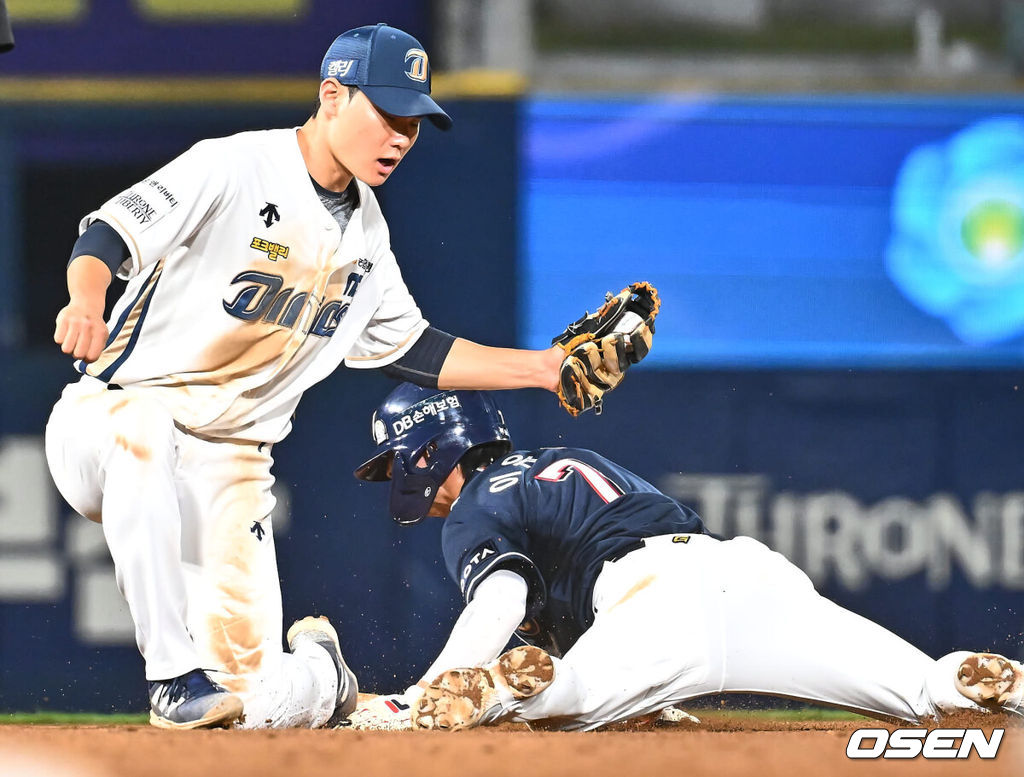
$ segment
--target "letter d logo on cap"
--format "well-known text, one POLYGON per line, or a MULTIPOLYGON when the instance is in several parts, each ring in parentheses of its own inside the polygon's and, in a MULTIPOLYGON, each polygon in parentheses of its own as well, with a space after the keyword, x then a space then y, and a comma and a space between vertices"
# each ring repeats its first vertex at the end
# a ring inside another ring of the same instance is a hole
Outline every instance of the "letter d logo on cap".
POLYGON ((412 80, 422 83, 426 81, 428 70, 428 60, 426 52, 420 49, 414 48, 408 50, 405 55, 405 61, 407 64, 406 75, 412 80))

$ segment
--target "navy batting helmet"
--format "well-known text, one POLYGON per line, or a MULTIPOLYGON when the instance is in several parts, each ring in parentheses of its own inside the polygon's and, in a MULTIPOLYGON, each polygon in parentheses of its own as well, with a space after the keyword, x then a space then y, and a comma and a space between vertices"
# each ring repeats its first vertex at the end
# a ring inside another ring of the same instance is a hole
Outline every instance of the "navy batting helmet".
POLYGON ((391 461, 391 478, 390 513, 400 524, 415 524, 426 516, 441 486, 457 464, 470 470, 511 450, 511 442, 502 414, 488 393, 474 391, 447 391, 426 388, 404 383, 389 394, 372 415, 372 431, 377 447, 376 454, 355 470, 355 477, 369 481, 383 481, 389 479, 387 462, 391 461), (427 459, 424 466, 418 465, 425 454, 427 459))

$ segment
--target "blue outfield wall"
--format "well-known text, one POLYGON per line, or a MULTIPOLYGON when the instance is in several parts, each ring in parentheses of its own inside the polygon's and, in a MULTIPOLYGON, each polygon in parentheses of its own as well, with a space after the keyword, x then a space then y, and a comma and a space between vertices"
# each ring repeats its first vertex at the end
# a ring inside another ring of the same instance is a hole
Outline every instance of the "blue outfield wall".
MULTIPOLYGON (((881 369, 853 362, 732 366, 685 363, 685 343, 700 331, 700 319, 679 321, 685 300, 669 289, 655 347, 675 343, 673 360, 654 359, 636 369, 610 399, 603 415, 570 419, 544 391, 502 392, 499 398, 519 446, 580 445, 611 456, 701 512, 715 531, 755 535, 799 563, 826 595, 896 631, 933 656, 961 647, 999 650, 1022 658, 1024 578, 1024 493, 1018 443, 1024 436, 1024 374, 1017 363, 996 357, 981 370, 976 359, 881 369)), ((386 487, 356 482, 349 474, 370 447, 368 413, 393 383, 381 376, 342 369, 303 398, 292 435, 274 449, 280 506, 275 519, 286 622, 315 611, 338 622, 347 654, 367 690, 390 691, 414 681, 440 648, 460 605, 437 552, 440 521, 400 528, 385 515, 386 487)), ((51 486, 42 455, 42 432, 49 409, 71 372, 70 364, 40 339, 4 352, 0 397, 0 709, 144 709, 142 667, 98 527, 69 513, 51 486)), ((409 285, 431 320, 449 331, 504 346, 531 336, 528 300, 546 299, 552 330, 596 304, 595 295, 645 273, 642 251, 598 278, 586 260, 600 249, 584 234, 564 237, 560 257, 546 259, 566 275, 541 278, 531 250, 532 169, 517 164, 517 133, 535 130, 527 111, 510 101, 465 102, 452 106, 459 123, 451 136, 427 135, 380 195, 409 285)), ((135 118, 143 123, 111 140, 94 116, 92 134, 77 132, 95 168, 148 164, 183 147, 186 135, 212 134, 232 123, 227 114, 172 112, 135 118)), ((43 175, 53 168, 24 135, 41 131, 40 116, 22 114, 15 124, 22 174, 43 175)), ((33 254, 33 284, 58 277, 65 257, 33 254)), ((95 203, 68 198, 59 208, 68 248, 73 240, 72 223, 95 203)), ((721 145, 737 172, 752 163, 750 145, 721 145)), ((299 119, 260 113, 238 121, 278 125, 299 119)), ((67 169, 89 170, 71 146, 60 146, 67 169)), ((893 181, 910 146, 891 154, 893 181)), ((699 604, 680 591, 678 617, 699 604)), ((772 122, 746 115, 744 121, 769 132, 772 122)), ((880 203, 892 200, 884 188, 872 196, 880 203)), ((894 290, 906 313, 918 310, 894 290)), ((29 293, 34 305, 59 305, 29 293)), ((649 235, 634 234, 638 247, 649 235)))
MULTIPOLYGON (((1020 405, 1020 375, 998 372, 674 372, 639 368, 612 397, 603 415, 569 419, 543 391, 503 392, 500 398, 518 446, 574 444, 606 453, 699 510, 718 531, 756 535, 804 567, 824 594, 902 635, 933 656, 961 647, 995 649, 1020 657, 1024 576, 1024 502, 1018 452, 1024 429, 1020 405)), ((356 482, 349 473, 369 448, 368 412, 392 383, 383 377, 342 370, 303 398, 293 434, 273 451, 282 499, 278 548, 287 623, 310 612, 327 614, 340 625, 347 654, 366 688, 389 692, 417 678, 439 648, 459 609, 456 585, 447 579, 439 556, 439 520, 404 529, 386 516, 386 486, 356 482)), ((39 435, 48 408, 70 371, 58 359, 8 361, 14 375, 33 375, 30 388, 11 388, 14 378, 4 377, 0 534, 4 539, 3 567, 17 561, 29 591, 6 578, 0 600, 0 709, 144 709, 142 670, 96 525, 68 514, 52 492, 42 499, 25 492, 49 486, 39 435)), ((679 618, 698 604, 680 591, 679 618)))

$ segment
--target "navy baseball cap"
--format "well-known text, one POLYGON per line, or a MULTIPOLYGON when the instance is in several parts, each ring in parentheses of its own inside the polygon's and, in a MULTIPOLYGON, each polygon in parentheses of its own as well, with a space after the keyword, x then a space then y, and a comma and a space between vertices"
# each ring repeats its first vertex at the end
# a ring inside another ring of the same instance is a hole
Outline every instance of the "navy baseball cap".
POLYGON ((412 36, 396 28, 381 23, 346 31, 337 37, 326 52, 321 67, 321 81, 335 77, 341 84, 358 86, 373 104, 385 112, 395 116, 425 116, 441 130, 450 129, 453 121, 430 96, 431 77, 428 56, 419 42, 412 36))

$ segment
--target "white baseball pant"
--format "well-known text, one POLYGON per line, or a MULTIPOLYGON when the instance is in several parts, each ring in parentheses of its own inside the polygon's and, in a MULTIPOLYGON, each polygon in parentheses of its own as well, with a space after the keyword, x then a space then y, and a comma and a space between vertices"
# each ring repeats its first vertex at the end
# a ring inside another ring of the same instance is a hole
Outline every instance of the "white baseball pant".
POLYGON ((337 689, 337 670, 325 650, 310 643, 292 655, 282 649, 282 608, 271 517, 273 506, 270 446, 203 440, 179 430, 165 407, 147 397, 144 389, 111 390, 95 379, 87 377, 65 388, 50 417, 46 431, 46 453, 52 476, 63 497, 77 512, 101 524, 114 563, 116 579, 132 614, 148 680, 167 680, 197 668, 215 671, 212 678, 243 698, 246 728, 318 727, 333 713, 337 689))
POLYGON ((960 710, 980 710, 956 690, 953 678, 966 653, 954 653, 935 661, 897 635, 819 595, 805 574, 781 555, 749 537, 720 541, 701 535, 668 535, 647 540, 645 546, 614 562, 606 562, 597 580, 594 596, 595 622, 562 659, 556 659, 555 680, 545 691, 514 706, 516 720, 565 719, 562 729, 584 730, 657 711, 667 706, 710 694, 741 692, 788 697, 913 722, 960 710))

